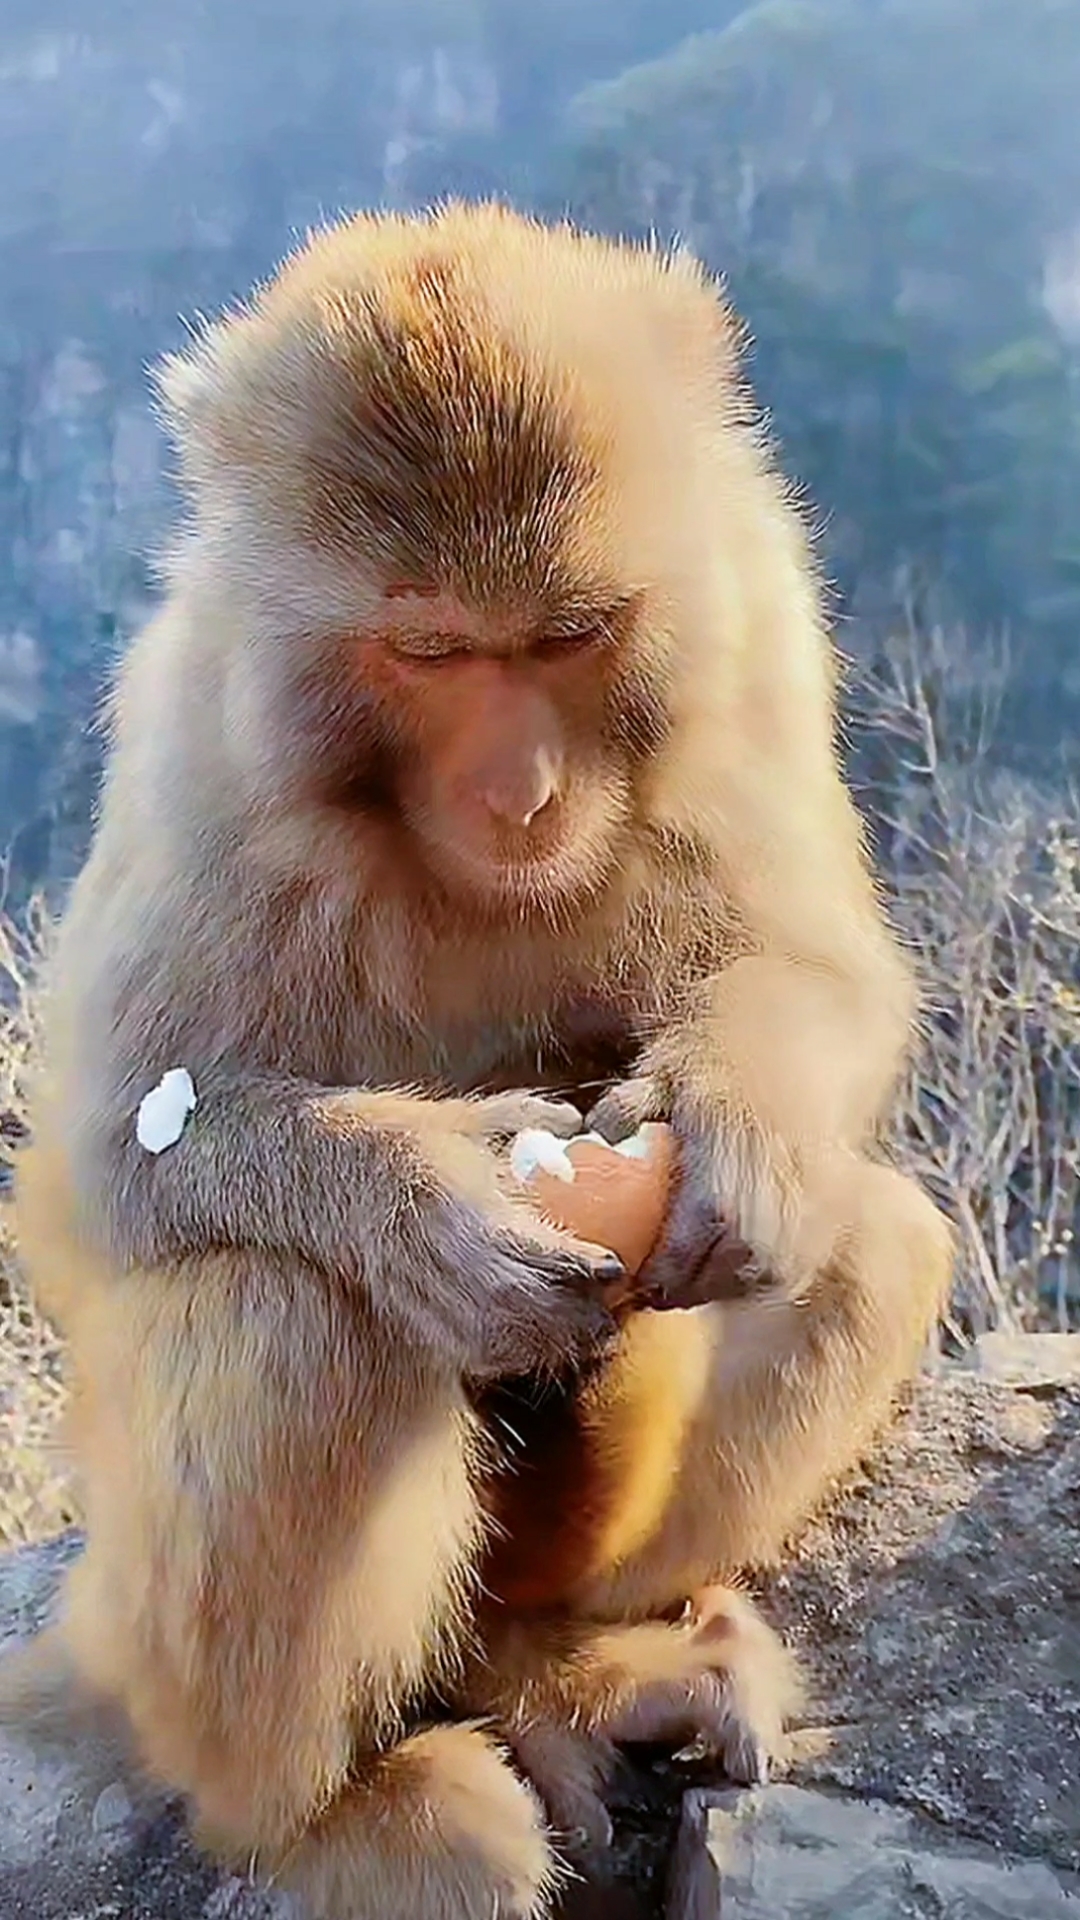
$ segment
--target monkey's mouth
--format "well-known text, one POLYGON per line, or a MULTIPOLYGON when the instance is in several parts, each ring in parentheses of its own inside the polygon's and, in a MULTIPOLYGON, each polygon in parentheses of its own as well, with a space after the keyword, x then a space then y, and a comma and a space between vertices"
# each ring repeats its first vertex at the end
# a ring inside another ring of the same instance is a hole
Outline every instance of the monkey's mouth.
POLYGON ((616 831, 619 820, 615 817, 570 823, 553 819, 541 833, 532 830, 475 840, 454 838, 444 831, 424 832, 428 864, 446 891, 467 895, 476 906, 499 914, 552 916, 600 891, 605 885, 616 857, 616 831))
POLYGON ((567 838, 542 845, 522 845, 512 850, 503 847, 486 852, 466 847, 439 850, 443 878, 496 907, 543 910, 560 901, 576 898, 595 890, 608 863, 567 838), (450 851, 450 860, 445 866, 446 852, 450 851))

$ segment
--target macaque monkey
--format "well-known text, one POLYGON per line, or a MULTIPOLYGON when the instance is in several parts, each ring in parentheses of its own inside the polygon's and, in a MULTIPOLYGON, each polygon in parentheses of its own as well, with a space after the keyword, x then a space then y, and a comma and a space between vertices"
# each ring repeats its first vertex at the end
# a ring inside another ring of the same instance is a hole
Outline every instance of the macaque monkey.
POLYGON ((190 510, 167 563, 163 606, 127 654, 112 696, 110 754, 93 848, 67 909, 49 982, 44 1066, 19 1184, 22 1247, 42 1304, 67 1333, 88 1545, 69 1582, 59 1634, 87 1690, 121 1703, 152 1775, 186 1795, 201 1842, 297 1891, 313 1920, 534 1920, 546 1909, 567 1835, 602 1846, 604 1772, 619 1741, 696 1741, 749 1780, 776 1754, 795 1686, 788 1655, 730 1579, 766 1560, 882 1419, 932 1325, 949 1273, 949 1236, 929 1201, 870 1152, 913 1015, 910 972, 885 922, 834 748, 834 667, 805 536, 754 420, 737 365, 737 324, 694 260, 538 225, 501 208, 450 206, 422 218, 359 217, 314 236, 255 297, 159 374, 190 510), (611 1314, 615 1263, 544 1222, 511 1177, 504 1145, 518 1126, 580 1127, 583 1113, 611 1138, 660 1117, 677 1136, 675 1196, 634 1313, 611 1314), (194 1091, 170 1144, 142 1145, 138 1112, 163 1075, 180 1068, 194 1091))

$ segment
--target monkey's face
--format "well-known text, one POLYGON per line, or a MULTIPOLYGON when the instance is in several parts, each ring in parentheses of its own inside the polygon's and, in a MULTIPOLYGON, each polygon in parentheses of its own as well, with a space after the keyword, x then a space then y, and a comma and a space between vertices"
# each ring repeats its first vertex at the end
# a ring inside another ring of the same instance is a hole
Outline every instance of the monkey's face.
POLYGON ((629 610, 612 605, 536 619, 521 612, 479 615, 449 594, 390 590, 373 624, 349 642, 368 720, 380 742, 376 793, 362 780, 350 790, 354 803, 390 809, 430 874, 445 891, 515 913, 544 909, 603 884, 632 805, 634 757, 661 725, 652 681, 648 713, 627 660, 629 610))
POLYGON ((641 783, 666 736, 688 631, 703 630, 703 502, 738 492, 714 472, 731 351, 724 315, 698 267, 540 227, 498 209, 451 209, 417 222, 360 218, 312 241, 243 314, 224 321, 163 375, 162 391, 179 435, 196 519, 199 578, 222 576, 229 610, 232 746, 278 815, 296 797, 387 825, 391 852, 418 856, 431 882, 499 913, 546 912, 603 886, 618 861, 641 783))

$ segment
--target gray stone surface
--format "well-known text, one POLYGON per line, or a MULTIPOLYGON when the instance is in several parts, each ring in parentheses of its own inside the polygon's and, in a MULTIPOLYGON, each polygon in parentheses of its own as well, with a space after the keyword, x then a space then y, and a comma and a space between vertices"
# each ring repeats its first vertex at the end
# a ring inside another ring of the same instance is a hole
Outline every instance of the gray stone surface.
POLYGON ((873 1464, 802 1538, 790 1565, 763 1595, 773 1619, 801 1650, 814 1682, 813 1719, 796 1743, 798 1781, 890 1801, 922 1813, 952 1830, 1080 1871, 1080 1379, 1076 1365, 1080 1336, 1037 1346, 1027 1337, 986 1342, 974 1363, 921 1381, 911 1412, 877 1452, 873 1464))
POLYGON ((1018 1333, 997 1332, 984 1335, 967 1353, 964 1363, 968 1369, 998 1383, 1030 1388, 1064 1385, 1071 1381, 1080 1382, 1080 1336, 1069 1333, 1018 1333))
POLYGON ((885 1803, 867 1803, 781 1784, 754 1792, 688 1793, 672 1874, 669 1920, 1080 1920, 1080 1899, 1043 1863, 1006 1861, 981 1846, 951 1844, 932 1824, 885 1803))
MULTIPOLYGON (((791 1780, 763 1793, 688 1800, 677 1853, 683 1888, 694 1875, 703 1906, 673 1908, 665 1892, 681 1794, 723 1785, 663 1763, 627 1771, 619 1786, 612 1884, 574 1897, 573 1914, 602 1920, 667 1913, 683 1920, 1021 1920, 1025 1915, 1080 1916, 1075 1877, 1080 1865, 1080 1339, 1034 1345, 988 1341, 970 1361, 927 1377, 865 1474, 855 1477, 795 1546, 784 1573, 760 1587, 765 1610, 800 1647, 814 1682, 810 1713, 795 1737, 791 1780)), ((0 1731, 0 1920, 269 1920, 287 1910, 237 1880, 221 1881, 188 1847, 177 1811, 139 1790, 116 1743, 99 1729, 73 1740, 69 1730, 31 1750, 20 1734, 0 1731)), ((48 1611, 62 1565, 79 1549, 75 1536, 0 1558, 0 1641, 29 1634, 48 1611)))
MULTIPOLYGON (((283 1900, 270 1901, 236 1878, 224 1878, 197 1857, 186 1839, 179 1810, 146 1792, 132 1775, 121 1743, 108 1727, 86 1724, 70 1730, 61 1725, 29 1743, 14 1729, 0 1727, 0 1920, 291 1920, 291 1909, 283 1900)), ((46 1619, 63 1568, 80 1550, 77 1535, 0 1556, 0 1648, 35 1631, 46 1619)))

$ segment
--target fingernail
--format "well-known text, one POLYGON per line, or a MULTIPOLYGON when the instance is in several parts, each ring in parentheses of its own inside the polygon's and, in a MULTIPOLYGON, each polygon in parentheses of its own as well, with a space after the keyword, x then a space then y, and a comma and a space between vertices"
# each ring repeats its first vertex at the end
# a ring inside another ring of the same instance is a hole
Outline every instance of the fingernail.
POLYGON ((625 1277, 625 1268, 623 1263, 615 1253, 607 1253, 598 1262, 595 1269, 598 1278, 602 1281, 612 1283, 625 1277))

